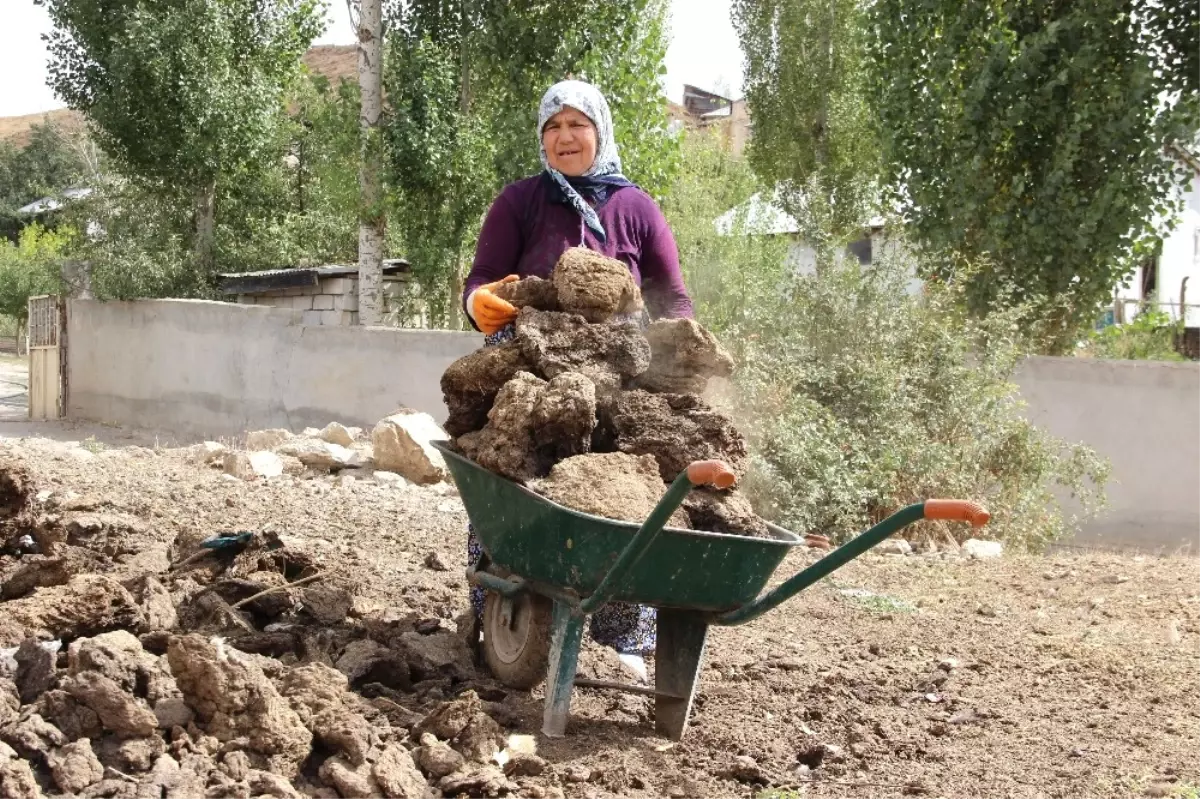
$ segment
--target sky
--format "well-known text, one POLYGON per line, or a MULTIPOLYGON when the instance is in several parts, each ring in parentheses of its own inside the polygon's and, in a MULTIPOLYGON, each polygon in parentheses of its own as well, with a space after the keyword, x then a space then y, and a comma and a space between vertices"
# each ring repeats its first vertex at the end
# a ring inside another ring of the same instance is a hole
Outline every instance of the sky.
MULTIPOLYGON (((670 42, 666 59, 667 72, 665 86, 667 97, 679 102, 684 82, 715 91, 730 91, 735 98, 740 96, 742 81, 742 57, 730 17, 730 0, 671 0, 670 42)), ((33 0, 0 0, 4 7, 4 23, 0 28, 0 101, 0 117, 39 113, 63 106, 46 85, 48 55, 40 36, 52 28, 45 8, 35 6, 33 0)), ((318 44, 351 44, 354 40, 344 1, 332 0, 327 11, 328 27, 318 44)))

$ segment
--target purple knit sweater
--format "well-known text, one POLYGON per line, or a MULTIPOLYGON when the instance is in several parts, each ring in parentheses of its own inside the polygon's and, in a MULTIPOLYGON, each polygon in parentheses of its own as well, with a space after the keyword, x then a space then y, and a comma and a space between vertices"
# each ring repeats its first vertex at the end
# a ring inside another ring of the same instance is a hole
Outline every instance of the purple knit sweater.
POLYGON ((564 250, 582 243, 588 248, 626 263, 640 287, 652 318, 693 317, 693 306, 682 280, 675 241, 666 220, 652 198, 636 187, 617 188, 597 212, 608 238, 602 245, 572 207, 552 200, 540 175, 508 184, 490 207, 479 236, 474 262, 465 283, 463 299, 480 286, 512 274, 548 278, 564 250))

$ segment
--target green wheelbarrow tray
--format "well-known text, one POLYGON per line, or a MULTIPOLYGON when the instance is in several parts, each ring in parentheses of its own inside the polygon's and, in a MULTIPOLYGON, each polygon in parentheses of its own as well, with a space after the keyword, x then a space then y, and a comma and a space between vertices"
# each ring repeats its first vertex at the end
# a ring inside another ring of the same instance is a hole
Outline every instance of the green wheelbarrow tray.
MULTIPOLYGON (((640 525, 593 516, 564 507, 518 484, 498 476, 435 442, 444 454, 477 537, 490 562, 533 583, 585 598, 593 594, 638 532, 640 525)), ((611 601, 719 612, 738 608, 755 598, 791 548, 804 542, 795 534, 773 526, 770 540, 664 527, 607 598, 611 601)))
POLYGON ((970 501, 930 500, 903 508, 764 594, 764 587, 790 549, 802 542, 796 534, 772 525, 768 539, 663 527, 691 489, 704 484, 726 489, 734 483, 733 471, 718 461, 697 462, 679 475, 641 526, 603 518, 571 510, 491 472, 459 454, 445 442, 431 442, 445 458, 485 556, 467 569, 468 581, 490 590, 484 620, 484 647, 489 665, 501 680, 518 687, 531 687, 528 670, 543 670, 547 676, 544 734, 560 737, 565 731, 584 619, 611 601, 649 605, 658 608, 655 689, 608 685, 655 695, 657 729, 677 741, 685 733, 709 625, 739 625, 766 613, 909 524, 922 519, 961 520, 980 526, 988 520, 987 512, 970 501), (520 630, 521 642, 510 645, 511 631, 520 630))

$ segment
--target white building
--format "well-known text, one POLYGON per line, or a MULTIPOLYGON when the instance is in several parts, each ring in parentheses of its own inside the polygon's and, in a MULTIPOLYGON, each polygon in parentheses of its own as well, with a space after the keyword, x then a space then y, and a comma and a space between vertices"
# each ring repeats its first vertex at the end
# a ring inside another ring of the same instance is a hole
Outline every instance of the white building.
POLYGON ((1118 322, 1131 320, 1152 298, 1156 307, 1177 321, 1185 314, 1185 327, 1192 328, 1200 327, 1200 161, 1182 152, 1180 160, 1192 170, 1192 178, 1187 187, 1179 190, 1177 196, 1182 196, 1184 206, 1174 228, 1164 239, 1157 255, 1138 267, 1126 283, 1117 287, 1115 292, 1116 304, 1115 314, 1118 322))

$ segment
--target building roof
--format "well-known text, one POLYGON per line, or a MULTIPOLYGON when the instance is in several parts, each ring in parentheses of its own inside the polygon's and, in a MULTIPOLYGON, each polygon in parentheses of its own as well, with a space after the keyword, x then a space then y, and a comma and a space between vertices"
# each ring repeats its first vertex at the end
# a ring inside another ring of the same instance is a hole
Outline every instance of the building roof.
MULTIPOLYGON (((776 198, 764 199, 760 193, 756 193, 743 203, 727 211, 713 222, 720 236, 737 235, 772 235, 795 234, 800 232, 800 226, 796 219, 783 210, 776 198), (734 224, 741 223, 738 233, 733 232, 734 224)), ((886 220, 880 215, 866 221, 866 227, 873 228, 883 227, 886 220)))
MULTIPOLYGON (((253 294, 292 288, 316 287, 320 279, 358 275, 358 265, 345 265, 335 264, 315 267, 289 268, 251 272, 220 274, 221 282, 221 291, 226 294, 253 294)), ((385 276, 410 272, 410 263, 403 259, 384 259, 382 271, 385 276)))
POLYGON ((64 190, 60 196, 48 196, 34 201, 18 209, 16 213, 20 215, 34 215, 60 209, 68 201, 86 198, 93 193, 93 189, 84 187, 64 190))

